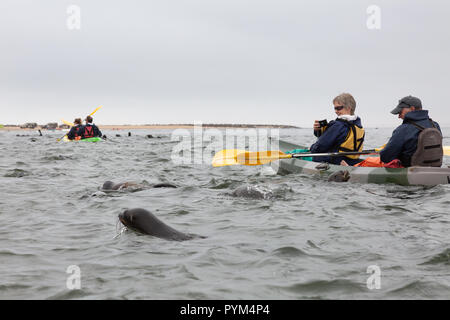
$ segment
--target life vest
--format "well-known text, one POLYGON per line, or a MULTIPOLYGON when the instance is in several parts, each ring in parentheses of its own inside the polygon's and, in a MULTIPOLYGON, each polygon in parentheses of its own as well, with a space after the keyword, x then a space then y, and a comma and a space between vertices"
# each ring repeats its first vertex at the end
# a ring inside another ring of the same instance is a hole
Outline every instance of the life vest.
POLYGON ((84 129, 83 139, 84 138, 90 138, 94 137, 94 129, 92 125, 87 124, 84 129))
POLYGON ((383 162, 381 162, 380 157, 369 157, 358 163, 353 166, 357 167, 383 167, 383 162))
POLYGON ((443 156, 442 135, 436 127, 431 119, 429 119, 432 125, 432 128, 425 128, 410 120, 408 122, 419 128, 420 132, 418 137, 417 148, 411 159, 411 166, 441 167, 442 163, 443 156))
MULTIPOLYGON (((344 120, 337 119, 340 121, 344 121, 348 124, 349 130, 347 135, 343 143, 338 146, 338 152, 357 152, 362 151, 365 134, 364 129, 359 127, 354 124, 351 124, 344 120)), ((353 159, 358 159, 360 155, 347 155, 348 158, 353 159)))
POLYGON ((380 158, 381 157, 368 157, 361 162, 354 165, 356 167, 375 167, 396 168, 404 168, 401 164, 400 160, 396 159, 388 163, 383 163, 380 158))

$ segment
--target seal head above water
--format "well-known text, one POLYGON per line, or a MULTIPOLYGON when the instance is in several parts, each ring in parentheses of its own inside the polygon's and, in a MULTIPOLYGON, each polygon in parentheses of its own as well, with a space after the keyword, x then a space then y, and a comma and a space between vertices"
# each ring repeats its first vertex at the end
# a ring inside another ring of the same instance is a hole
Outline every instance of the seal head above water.
POLYGON ((205 238, 203 237, 191 234, 186 234, 178 231, 165 224, 154 215, 150 212, 144 209, 140 208, 126 210, 119 214, 119 221, 127 227, 138 232, 149 235, 168 240, 181 241, 188 240, 196 238, 205 238))
POLYGON ((231 194, 232 196, 237 197, 243 197, 253 199, 270 199, 274 197, 273 191, 269 189, 261 186, 245 185, 246 186, 241 186, 234 190, 231 194))
POLYGON ((111 181, 105 181, 102 187, 102 190, 120 190, 125 189, 130 187, 147 189, 145 188, 178 188, 174 185, 169 183, 161 183, 150 186, 146 186, 144 185, 131 182, 115 183, 111 181))
POLYGON ((328 181, 333 182, 346 182, 350 179, 350 175, 349 171, 345 170, 342 170, 335 172, 329 176, 328 181))

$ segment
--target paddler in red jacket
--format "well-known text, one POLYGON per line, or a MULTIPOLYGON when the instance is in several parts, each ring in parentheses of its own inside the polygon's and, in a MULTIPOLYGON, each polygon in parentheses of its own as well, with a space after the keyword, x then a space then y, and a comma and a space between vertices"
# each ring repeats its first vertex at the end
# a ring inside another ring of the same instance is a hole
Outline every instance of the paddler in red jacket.
POLYGON ((87 116, 85 120, 86 121, 86 125, 84 127, 83 138, 102 137, 102 134, 98 127, 94 124, 91 122, 93 122, 93 118, 91 116, 87 116))

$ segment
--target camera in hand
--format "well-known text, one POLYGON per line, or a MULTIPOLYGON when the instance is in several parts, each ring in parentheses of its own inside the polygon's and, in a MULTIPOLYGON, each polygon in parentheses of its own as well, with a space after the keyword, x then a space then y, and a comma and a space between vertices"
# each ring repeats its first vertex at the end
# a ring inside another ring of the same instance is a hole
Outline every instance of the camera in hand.
POLYGON ((321 128, 324 127, 325 127, 329 124, 328 123, 326 119, 324 120, 320 120, 318 121, 321 128))

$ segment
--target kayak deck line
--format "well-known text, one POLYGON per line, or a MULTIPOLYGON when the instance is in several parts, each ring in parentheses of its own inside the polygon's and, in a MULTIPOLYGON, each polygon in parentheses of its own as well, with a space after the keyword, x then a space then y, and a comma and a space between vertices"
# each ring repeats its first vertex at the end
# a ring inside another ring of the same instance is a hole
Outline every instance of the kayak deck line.
MULTIPOLYGON (((349 182, 370 183, 375 183, 379 184, 392 183, 402 185, 422 185, 431 186, 441 184, 450 184, 450 168, 428 167, 393 168, 373 167, 362 167, 344 166, 332 164, 323 165, 322 163, 302 160, 299 158, 289 158, 271 164, 272 168, 281 172, 294 173, 304 173, 316 175, 323 175, 327 176, 335 172, 347 170, 350 174, 349 182)), ((304 147, 283 140, 279 140, 279 150, 286 152, 295 149, 300 149, 304 147)))

